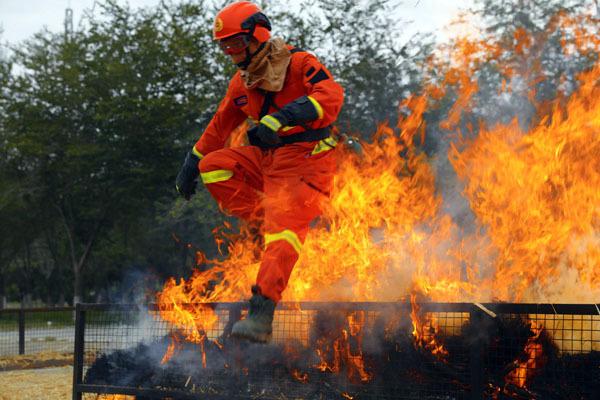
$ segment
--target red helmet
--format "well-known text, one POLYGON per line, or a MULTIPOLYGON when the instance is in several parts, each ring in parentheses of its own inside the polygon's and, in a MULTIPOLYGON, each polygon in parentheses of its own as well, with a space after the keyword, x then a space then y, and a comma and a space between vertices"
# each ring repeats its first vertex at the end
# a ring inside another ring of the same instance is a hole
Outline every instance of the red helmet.
POLYGON ((222 9, 216 16, 213 28, 213 39, 219 40, 239 34, 244 33, 252 36, 260 43, 266 42, 270 37, 271 26, 268 19, 257 5, 249 1, 240 1, 231 4, 222 9))

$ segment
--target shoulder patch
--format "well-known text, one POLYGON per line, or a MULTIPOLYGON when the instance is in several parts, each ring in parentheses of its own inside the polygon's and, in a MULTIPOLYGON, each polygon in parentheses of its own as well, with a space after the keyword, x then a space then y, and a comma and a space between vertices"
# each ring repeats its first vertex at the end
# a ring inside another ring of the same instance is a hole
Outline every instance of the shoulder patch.
POLYGON ((233 99, 235 105, 239 107, 248 104, 248 99, 247 95, 243 95, 233 99))
POLYGON ((329 79, 329 77, 325 71, 321 68, 309 81, 312 85, 315 85, 317 83, 321 82, 321 81, 329 79))

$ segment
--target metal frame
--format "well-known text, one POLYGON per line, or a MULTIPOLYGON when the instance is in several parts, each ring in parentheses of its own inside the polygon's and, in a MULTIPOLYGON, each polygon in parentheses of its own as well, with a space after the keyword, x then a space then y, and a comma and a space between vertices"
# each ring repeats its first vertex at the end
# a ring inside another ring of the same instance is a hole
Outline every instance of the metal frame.
POLYGON ((25 342, 27 327, 26 328, 27 314, 38 313, 49 313, 56 312, 75 311, 75 307, 38 307, 34 308, 16 308, 0 309, 0 316, 4 315, 15 314, 17 315, 18 339, 18 354, 21 355, 25 354, 25 342))
MULTIPOLYGON (((157 389, 144 389, 85 384, 83 382, 83 376, 85 344, 85 331, 86 311, 109 311, 120 310, 124 311, 149 310, 153 311, 158 310, 156 303, 142 306, 136 305, 82 304, 77 304, 76 313, 73 384, 73 400, 81 400, 84 393, 133 395, 142 396, 146 398, 156 398, 199 399, 198 395, 179 391, 165 391, 157 389)), ((469 313, 469 318, 473 321, 481 321, 486 317, 493 317, 497 314, 522 314, 600 316, 600 304, 545 304, 523 303, 420 303, 420 309, 424 312, 438 312, 469 313)), ((279 303, 277 310, 295 310, 299 309, 319 311, 332 309, 354 311, 379 311, 386 310, 411 311, 411 304, 406 302, 302 302, 298 303, 279 303)), ((484 399, 484 378, 482 369, 483 349, 481 341, 475 341, 469 349, 469 368, 472 400, 484 399)), ((207 303, 212 307, 228 310, 229 318, 225 331, 230 331, 232 324, 239 319, 243 310, 247 309, 247 303, 207 303)), ((212 399, 219 399, 223 397, 216 395, 209 396, 205 394, 201 398, 212 399)))

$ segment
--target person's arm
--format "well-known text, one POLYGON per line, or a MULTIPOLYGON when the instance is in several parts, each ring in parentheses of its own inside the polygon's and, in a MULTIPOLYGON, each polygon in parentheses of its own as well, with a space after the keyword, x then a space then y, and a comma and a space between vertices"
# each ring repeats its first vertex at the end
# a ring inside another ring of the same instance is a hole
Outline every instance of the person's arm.
POLYGON ((197 142, 187 154, 183 164, 176 178, 176 190, 188 201, 195 192, 199 173, 199 162, 205 155, 213 151, 223 148, 226 141, 234 129, 238 127, 246 118, 246 114, 241 109, 242 102, 238 99, 244 95, 236 81, 237 75, 232 79, 226 95, 220 104, 215 114, 206 129, 197 142))
POLYGON ((235 75, 229 86, 227 93, 221 102, 216 112, 205 130, 193 147, 192 153, 200 159, 207 154, 213 151, 224 148, 225 143, 231 134, 248 116, 241 109, 242 102, 241 99, 245 95, 240 85, 239 76, 235 75))
POLYGON ((331 74, 320 62, 317 58, 310 53, 306 53, 302 67, 303 83, 307 91, 307 95, 298 98, 287 104, 278 111, 264 117, 260 122, 276 132, 283 126, 293 126, 310 123, 315 129, 331 125, 337 118, 342 106, 344 97, 343 89, 333 78, 331 74))

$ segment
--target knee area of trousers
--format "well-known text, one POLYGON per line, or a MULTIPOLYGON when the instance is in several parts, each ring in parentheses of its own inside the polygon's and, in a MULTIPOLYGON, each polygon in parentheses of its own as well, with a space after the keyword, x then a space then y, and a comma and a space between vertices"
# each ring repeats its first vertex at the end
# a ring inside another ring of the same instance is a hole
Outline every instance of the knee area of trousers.
POLYGON ((224 164, 228 164, 222 158, 217 155, 213 153, 209 153, 200 160, 199 169, 203 173, 226 168, 224 164))

